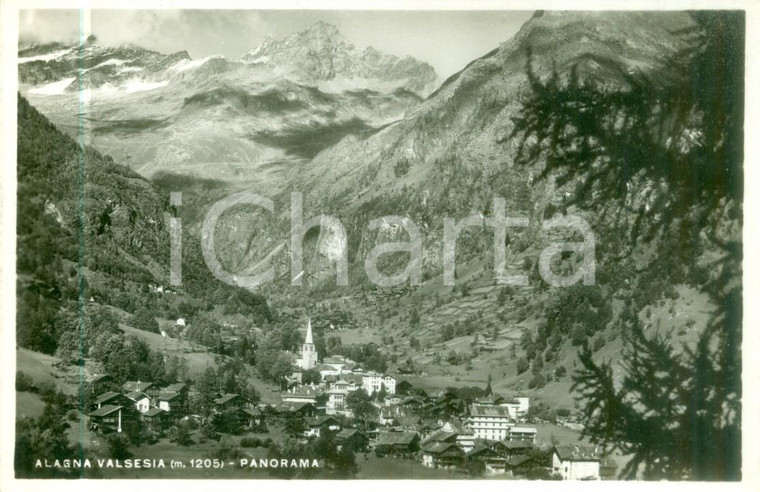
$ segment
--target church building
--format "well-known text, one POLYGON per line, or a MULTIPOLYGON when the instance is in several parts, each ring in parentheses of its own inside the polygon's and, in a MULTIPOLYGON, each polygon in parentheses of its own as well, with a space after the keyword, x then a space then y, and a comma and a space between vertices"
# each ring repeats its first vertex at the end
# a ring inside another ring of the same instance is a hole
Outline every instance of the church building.
POLYGON ((316 367, 318 356, 313 340, 311 321, 309 318, 305 341, 302 347, 301 358, 297 359, 296 362, 297 367, 303 370, 307 370, 316 367))

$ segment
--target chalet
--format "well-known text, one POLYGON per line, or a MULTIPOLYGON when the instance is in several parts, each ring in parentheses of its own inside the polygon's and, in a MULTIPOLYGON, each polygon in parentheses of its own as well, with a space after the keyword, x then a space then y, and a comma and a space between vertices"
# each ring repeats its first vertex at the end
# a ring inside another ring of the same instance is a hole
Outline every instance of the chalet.
POLYGON ((379 420, 382 425, 393 426, 398 425, 398 418, 405 416, 405 413, 401 407, 397 406, 389 406, 381 409, 379 420))
POLYGON ((160 393, 159 394, 157 400, 158 404, 158 408, 160 408, 166 412, 175 413, 186 413, 181 411, 184 407, 183 403, 183 399, 180 393, 176 392, 165 391, 160 393))
POLYGON ((403 430, 410 430, 419 431, 423 424, 423 420, 418 416, 414 416, 398 415, 395 419, 395 423, 397 427, 403 430))
POLYGON ((516 455, 508 457, 505 466, 506 471, 513 476, 523 475, 525 474, 537 466, 535 459, 526 455, 516 455))
POLYGON ((154 407, 142 414, 142 419, 146 426, 155 431, 161 431, 167 427, 170 423, 169 414, 161 408, 154 407))
POLYGON ((317 409, 312 403, 300 403, 286 402, 281 404, 267 406, 266 412, 278 417, 312 417, 317 415, 317 409))
POLYGON ((126 393, 124 396, 128 398, 132 403, 137 410, 142 414, 148 411, 151 407, 151 399, 144 393, 137 391, 126 393))
POLYGON ((138 392, 144 393, 150 398, 151 402, 155 401, 159 393, 159 389, 157 385, 151 382, 143 382, 139 381, 128 381, 122 385, 121 389, 123 393, 127 393, 138 392))
POLYGON ((91 376, 87 379, 87 383, 91 390, 93 394, 101 394, 110 389, 114 384, 113 379, 110 375, 106 374, 96 374, 91 376))
POLYGON ((99 408, 106 405, 119 406, 126 406, 133 405, 132 401, 122 394, 116 392, 110 391, 105 393, 104 393, 95 398, 94 403, 95 407, 99 408))
POLYGON ((535 443, 537 432, 536 428, 530 427, 518 427, 514 426, 509 429, 509 433, 508 438, 511 441, 522 441, 530 443, 535 443))
POLYGON ((411 455, 417 452, 419 448, 420 438, 418 432, 398 431, 388 431, 384 432, 380 432, 378 436, 375 451, 378 456, 393 455, 411 455))
POLYGON ((558 445, 553 448, 552 455, 552 470, 556 473, 560 474, 564 480, 595 480, 600 478, 600 464, 601 458, 595 447, 577 444, 571 445, 558 445))
POLYGON ((457 433, 444 430, 441 430, 434 432, 422 441, 420 445, 425 446, 432 443, 443 442, 456 443, 457 433))
POLYGON ((533 448, 533 443, 521 440, 516 440, 514 441, 504 441, 499 443, 499 450, 507 456, 525 455, 533 448))
POLYGON ((103 405, 90 413, 90 428, 99 432, 113 432, 111 431, 121 432, 126 422, 134 419, 135 412, 119 405, 103 405))
POLYGON ((482 440, 479 439, 467 453, 466 451, 466 457, 468 461, 473 461, 483 463, 488 471, 496 473, 503 473, 505 470, 505 464, 507 459, 495 449, 491 442, 482 440))
POLYGON ((420 434, 423 439, 425 439, 440 429, 441 426, 435 422, 424 422, 418 426, 417 430, 420 434))
POLYGON ((261 407, 256 407, 254 408, 243 408, 240 410, 247 415, 245 419, 244 426, 246 428, 254 431, 267 432, 265 415, 261 407))
POLYGON ((187 385, 183 383, 175 383, 167 386, 160 392, 168 395, 172 393, 177 393, 179 397, 171 400, 170 405, 171 409, 168 410, 183 415, 189 412, 189 389, 187 385))
POLYGON ((227 393, 214 400, 215 408, 217 411, 222 412, 233 408, 234 407, 249 407, 253 405, 250 402, 238 394, 227 393))
POLYGON ((440 428, 445 431, 455 433, 456 435, 456 443, 466 452, 470 450, 474 446, 474 442, 477 437, 473 431, 463 423, 453 420, 449 420, 440 428))
POLYGON ((367 450, 369 439, 365 434, 355 429, 342 429, 335 436, 339 449, 345 447, 354 452, 362 452, 367 450))
POLYGON ((453 468, 461 464, 464 458, 464 451, 455 444, 447 442, 430 443, 430 444, 422 449, 422 464, 427 467, 432 468, 453 468))
POLYGON ((497 405, 492 405, 472 404, 469 409, 470 416, 467 421, 468 425, 472 430, 477 438, 492 440, 504 440, 509 436, 510 428, 513 424, 507 409, 497 405))
POLYGON ((424 398, 420 396, 410 396, 410 397, 403 399, 399 402, 399 406, 406 408, 412 411, 416 411, 423 407, 426 402, 424 398))
POLYGON ((309 417, 305 419, 306 427, 305 435, 308 437, 313 436, 319 437, 325 429, 337 432, 341 429, 340 423, 333 417, 329 416, 323 416, 319 417, 309 417))

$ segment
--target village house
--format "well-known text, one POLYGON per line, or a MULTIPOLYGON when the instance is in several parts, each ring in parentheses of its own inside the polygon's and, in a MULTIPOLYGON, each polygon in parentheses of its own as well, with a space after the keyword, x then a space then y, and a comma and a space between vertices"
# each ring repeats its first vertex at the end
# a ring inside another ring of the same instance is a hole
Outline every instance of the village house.
POLYGON ((401 456, 406 455, 414 455, 419 449, 420 438, 418 432, 402 431, 381 431, 378 436, 375 448, 375 453, 380 457, 387 455, 401 456))
POLYGON ((349 449, 354 452, 363 452, 367 450, 369 441, 368 437, 363 433, 356 429, 342 429, 335 436, 338 448, 338 450, 345 448, 349 449))
POLYGON ((453 420, 449 420, 441 426, 441 430, 456 434, 456 444, 465 452, 467 452, 473 448, 476 437, 474 431, 467 427, 464 423, 453 420))
POLYGON ((186 414, 189 410, 188 406, 189 402, 189 389, 186 383, 174 383, 163 388, 159 394, 159 399, 162 393, 166 396, 168 396, 172 393, 176 393, 180 396, 171 400, 171 407, 168 411, 172 411, 182 415, 186 414))
POLYGON ((499 442, 499 446, 503 449, 504 454, 508 456, 524 455, 528 453, 533 447, 533 443, 521 440, 517 440, 513 441, 505 441, 499 442))
POLYGON ((596 480, 600 478, 600 465, 601 457, 594 447, 585 445, 575 444, 569 445, 558 445, 553 448, 552 455, 552 468, 553 472, 560 474, 564 480, 596 480))
POLYGON ((420 442, 422 447, 426 447, 430 444, 435 443, 445 442, 452 443, 456 444, 457 435, 455 432, 447 431, 443 429, 436 431, 431 434, 420 442))
POLYGON ((346 400, 349 390, 342 388, 337 388, 333 387, 327 391, 328 399, 326 406, 325 413, 329 415, 347 415, 351 413, 349 409, 346 406, 346 400))
POLYGON ((313 385, 306 385, 289 389, 281 394, 282 400, 285 402, 300 402, 316 404, 318 396, 322 395, 322 390, 312 384, 313 385))
POLYGON ((492 440, 505 440, 509 435, 510 427, 514 424, 511 420, 507 408, 500 406, 492 405, 472 404, 470 407, 470 414, 467 420, 467 425, 474 433, 477 438, 492 440))
POLYGON ((214 400, 215 410, 219 412, 223 412, 235 408, 248 408, 252 406, 252 403, 247 400, 240 395, 236 394, 228 394, 220 395, 220 397, 214 400))
POLYGON ((141 414, 147 412, 151 407, 151 401, 149 397, 144 393, 137 391, 133 391, 124 395, 130 400, 134 406, 141 414))
POLYGON ((333 417, 329 416, 322 416, 320 417, 309 417, 305 419, 307 429, 305 431, 305 436, 308 437, 312 436, 319 437, 325 429, 337 432, 341 429, 340 423, 333 417))
POLYGON ((463 450, 454 443, 446 442, 435 442, 427 445, 422 451, 422 464, 427 467, 438 469, 454 468, 461 464, 465 454, 463 450))
POLYGON ((111 387, 116 387, 111 376, 107 374, 94 374, 87 379, 87 383, 89 386, 93 394, 101 394, 111 389, 111 387))
POLYGON ((110 391, 105 393, 104 393, 95 398, 94 405, 96 408, 100 408, 105 405, 118 406, 128 406, 133 405, 132 401, 122 394, 114 391, 110 391))
POLYGON ((135 411, 130 408, 124 407, 117 405, 103 405, 90 413, 90 428, 99 432, 122 432, 124 424, 128 421, 135 420, 135 411))
POLYGON ((504 473, 505 469, 505 465, 507 458, 502 454, 497 451, 490 441, 485 441, 481 439, 478 439, 470 450, 466 454, 467 461, 479 462, 483 464, 487 472, 492 473, 504 473))
POLYGON ((524 475, 537 466, 535 458, 525 455, 515 455, 508 458, 505 464, 505 470, 512 476, 517 476, 524 475))
POLYGON ((522 427, 513 426, 509 430, 508 440, 513 441, 521 441, 531 443, 535 443, 537 433, 537 429, 532 427, 522 427))
POLYGON ((169 416, 167 412, 161 408, 154 407, 142 414, 142 419, 146 426, 152 430, 158 432, 163 431, 169 424, 169 416))
POLYGON ((336 368, 332 365, 326 364, 320 364, 313 369, 320 373, 321 378, 323 381, 327 379, 332 376, 339 376, 343 373, 340 368, 336 368))
POLYGON ((267 414, 271 414, 272 416, 284 418, 298 417, 300 418, 316 416, 318 412, 316 407, 310 403, 283 402, 282 404, 268 405, 265 410, 267 414))
POLYGON ((174 392, 161 392, 157 399, 158 403, 158 407, 166 412, 181 413, 185 412, 179 412, 181 405, 180 403, 181 397, 180 393, 174 392))
POLYGON ((128 381, 122 385, 121 389, 123 393, 128 394, 126 393, 138 392, 145 393, 150 399, 153 403, 158 396, 160 390, 157 385, 152 382, 143 382, 139 381, 128 381))

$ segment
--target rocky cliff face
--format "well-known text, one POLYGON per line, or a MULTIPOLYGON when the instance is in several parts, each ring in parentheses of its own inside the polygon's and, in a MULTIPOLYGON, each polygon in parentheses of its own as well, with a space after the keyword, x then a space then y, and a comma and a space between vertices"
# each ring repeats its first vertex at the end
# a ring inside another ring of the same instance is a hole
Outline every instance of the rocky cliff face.
POLYGON ((380 87, 391 88, 403 88, 425 96, 433 90, 437 81, 437 76, 432 66, 408 56, 403 58, 384 54, 371 47, 361 50, 356 48, 344 38, 334 26, 320 21, 307 30, 290 36, 282 40, 267 39, 255 49, 241 58, 246 62, 272 69, 285 74, 292 78, 308 83, 322 83, 331 82, 333 86, 359 84, 371 89, 380 87))
POLYGON ((401 60, 372 50, 359 53, 330 25, 320 24, 282 41, 265 41, 256 51, 262 55, 255 59, 250 54, 237 61, 216 55, 193 61, 186 52, 165 55, 133 46, 107 47, 93 39, 81 46, 53 44, 24 47, 19 52, 19 77, 21 93, 61 129, 74 136, 83 124, 86 141, 147 177, 169 173, 258 185, 267 190, 278 189, 285 172, 306 162, 318 152, 351 134, 361 139, 402 116, 432 89, 436 76, 430 66, 409 58, 401 60))

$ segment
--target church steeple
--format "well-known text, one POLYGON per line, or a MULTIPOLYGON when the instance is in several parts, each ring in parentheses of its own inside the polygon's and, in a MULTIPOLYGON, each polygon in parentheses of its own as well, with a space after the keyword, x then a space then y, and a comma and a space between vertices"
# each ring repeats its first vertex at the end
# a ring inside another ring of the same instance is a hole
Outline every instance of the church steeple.
POLYGON ((311 369, 317 365, 318 355, 313 340, 313 334, 312 330, 311 319, 309 318, 307 326, 307 330, 305 340, 302 346, 301 353, 301 358, 296 361, 297 366, 304 370, 311 369))
POLYGON ((306 336, 304 344, 313 344, 312 328, 311 324, 311 320, 309 317, 308 322, 306 336))

